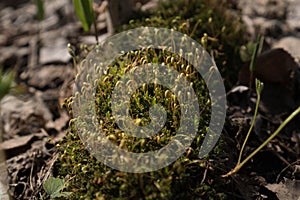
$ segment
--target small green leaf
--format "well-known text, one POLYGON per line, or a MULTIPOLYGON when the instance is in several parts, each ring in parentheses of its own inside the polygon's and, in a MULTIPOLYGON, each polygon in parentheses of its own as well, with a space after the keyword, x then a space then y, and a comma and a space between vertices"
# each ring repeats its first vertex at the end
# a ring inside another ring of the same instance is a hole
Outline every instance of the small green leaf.
POLYGON ((14 84, 14 73, 11 71, 7 73, 3 73, 1 69, 0 71, 0 99, 2 99, 5 95, 9 93, 12 88, 14 84))
POLYGON ((91 26, 94 22, 95 21, 93 9, 92 4, 92 0, 73 0, 73 3, 76 13, 80 20, 82 24, 84 30, 87 31, 89 30, 91 26))
POLYGON ((45 181, 43 185, 44 190, 46 191, 48 195, 51 195, 49 196, 54 197, 58 195, 60 191, 64 188, 65 181, 63 179, 51 177, 45 181))
POLYGON ((248 42, 246 45, 242 46, 239 53, 240 53, 240 57, 243 62, 247 62, 251 60, 252 55, 255 49, 256 44, 252 42, 248 42))

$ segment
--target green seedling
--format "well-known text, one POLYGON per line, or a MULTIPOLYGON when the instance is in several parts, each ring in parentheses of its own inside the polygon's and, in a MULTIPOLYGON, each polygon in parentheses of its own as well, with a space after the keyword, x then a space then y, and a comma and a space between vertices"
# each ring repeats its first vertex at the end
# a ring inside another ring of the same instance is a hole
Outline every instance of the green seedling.
POLYGON ((236 173, 254 156, 263 148, 275 137, 279 134, 284 127, 295 117, 300 113, 300 107, 298 107, 295 111, 288 116, 285 120, 277 129, 271 136, 267 139, 257 148, 246 158, 241 162, 236 165, 235 168, 226 174, 221 177, 227 177, 236 173))
MULTIPOLYGON (((253 118, 249 129, 245 139, 241 148, 236 166, 231 171, 221 177, 227 177, 238 172, 242 167, 243 166, 255 155, 273 139, 300 111, 300 107, 293 112, 278 128, 275 132, 256 149, 246 158, 242 161, 241 161, 244 149, 250 135, 253 129, 256 118, 258 113, 258 109, 261 97, 261 93, 263 88, 263 83, 257 79, 255 80, 256 86, 257 99, 253 118)), ((251 62, 250 67, 251 76, 253 76, 254 64, 257 54, 261 49, 260 46, 261 37, 259 35, 258 40, 258 41, 255 48, 253 53, 251 62)), ((250 86, 251 88, 251 83, 252 77, 250 79, 250 86)))
POLYGON ((256 80, 256 88, 257 96, 257 100, 255 108, 254 116, 247 134, 242 146, 242 148, 241 148, 238 160, 238 164, 240 164, 241 159, 243 152, 244 149, 249 137, 251 132, 252 132, 256 119, 258 112, 259 103, 261 98, 261 92, 263 88, 263 83, 261 82, 257 79, 256 80))

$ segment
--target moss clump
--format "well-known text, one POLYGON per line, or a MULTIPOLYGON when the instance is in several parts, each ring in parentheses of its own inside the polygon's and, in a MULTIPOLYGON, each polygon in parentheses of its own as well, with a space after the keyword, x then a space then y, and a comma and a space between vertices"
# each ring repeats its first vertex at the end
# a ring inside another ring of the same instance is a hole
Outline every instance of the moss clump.
MULTIPOLYGON (((112 116, 110 101, 113 90, 120 79, 126 72, 141 65, 145 60, 150 63, 170 63, 165 67, 174 68, 190 82, 198 98, 199 107, 202 108, 197 137, 192 144, 190 150, 175 163, 160 170, 153 172, 138 174, 125 173, 114 170, 97 161, 86 151, 77 134, 74 124, 71 124, 71 128, 67 138, 61 144, 62 155, 57 165, 60 176, 68 176, 72 177, 67 186, 67 191, 72 192, 74 199, 87 198, 97 198, 101 196, 105 199, 182 199, 178 197, 189 196, 192 200, 195 190, 201 196, 206 196, 209 185, 200 184, 201 176, 206 168, 206 160, 201 160, 197 157, 203 136, 204 136, 208 126, 210 115, 209 95, 206 86, 199 73, 185 60, 179 56, 171 53, 150 48, 148 49, 130 52, 118 58, 116 62, 109 66, 107 75, 103 76, 99 81, 96 94, 96 107, 98 119, 102 129, 106 135, 115 145, 128 151, 139 153, 157 150, 168 144, 172 139, 178 128, 180 119, 180 107, 175 94, 166 88, 160 85, 148 84, 140 88, 132 95, 130 109, 131 116, 140 125, 147 125, 149 122, 149 110, 152 105, 157 104, 161 104, 165 109, 167 113, 167 119, 164 127, 157 135, 144 139, 140 139, 127 135, 118 128, 112 116)), ((215 196, 219 194, 210 191, 209 196, 215 196)))
POLYGON ((64 152, 56 163, 56 170, 62 178, 67 177, 66 191, 74 193, 67 199, 118 199, 122 200, 133 199, 179 199, 225 199, 226 195, 219 190, 224 184, 219 177, 220 174, 214 172, 207 160, 202 160, 183 158, 171 165, 155 172, 139 174, 125 173, 120 172, 107 167, 95 159, 84 148, 79 138, 76 134, 69 132, 68 137, 63 142, 61 146, 64 152), (206 180, 202 181, 204 176, 210 177, 206 180))
MULTIPOLYGON (((128 136, 119 130, 112 117, 110 106, 110 100, 113 89, 122 75, 129 70, 144 63, 165 63, 167 67, 172 67, 185 76, 193 84, 193 88, 198 98, 199 107, 202 111, 197 135, 188 151, 174 163, 157 171, 139 174, 119 172, 106 166, 97 160, 86 150, 79 137, 72 120, 67 135, 60 145, 60 156, 55 165, 55 176, 67 179, 66 191, 72 193, 71 199, 145 199, 149 200, 160 199, 226 199, 222 188, 225 183, 219 178, 222 172, 214 171, 210 159, 199 159, 198 155, 203 137, 206 133, 210 117, 209 95, 204 82, 201 77, 189 63, 180 57, 171 53, 149 48, 142 50, 130 52, 122 56, 110 66, 107 75, 103 76, 99 82, 96 94, 96 108, 99 121, 106 135, 115 145, 132 152, 145 152, 159 149, 167 144, 171 140, 178 128, 178 119, 180 115, 180 109, 176 95, 171 93, 168 89, 158 85, 150 84, 138 89, 131 98, 130 113, 138 125, 147 125, 149 121, 149 109, 153 104, 160 103, 167 111, 167 121, 161 132, 155 136, 145 139, 139 139, 128 136)), ((159 9, 149 18, 133 22, 122 28, 127 29, 142 26, 149 26, 171 28, 187 34, 200 43, 209 51, 213 53, 220 70, 226 78, 230 78, 230 73, 235 71, 234 63, 239 62, 238 50, 243 41, 243 37, 238 18, 232 21, 223 4, 219 5, 206 1, 188 0, 180 0, 175 3, 171 1, 160 5, 159 9)), ((71 111, 72 98, 66 103, 71 111)))
POLYGON ((225 81, 226 88, 230 88, 237 82, 237 74, 241 65, 241 62, 239 54, 240 48, 246 41, 245 26, 241 23, 241 19, 237 11, 233 11, 231 2, 227 0, 184 0, 170 1, 170 0, 160 4, 157 10, 153 12, 150 17, 138 20, 131 20, 128 25, 123 26, 119 31, 144 26, 170 28, 186 34, 204 46, 206 49, 214 58, 221 74, 225 81))

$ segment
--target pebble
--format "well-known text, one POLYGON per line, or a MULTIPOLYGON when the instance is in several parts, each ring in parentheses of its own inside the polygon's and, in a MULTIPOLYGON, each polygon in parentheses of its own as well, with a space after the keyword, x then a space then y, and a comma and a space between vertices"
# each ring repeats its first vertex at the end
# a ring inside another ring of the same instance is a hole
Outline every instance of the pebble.
POLYGON ((300 0, 255 0, 251 1, 245 0, 240 0, 238 5, 241 10, 242 8, 242 18, 247 28, 249 34, 253 41, 256 39, 258 34, 265 36, 265 41, 273 48, 282 47, 288 51, 294 56, 300 57, 296 45, 297 43, 299 47, 299 38, 293 36, 300 35, 300 0), (294 42, 296 44, 290 44, 294 42))
MULTIPOLYGON (((46 44, 41 48, 40 53, 39 62, 42 64, 53 63, 57 62, 66 63, 71 59, 71 57, 68 51, 67 46, 67 41, 63 38, 57 38, 54 42, 52 41, 48 42, 48 44, 46 44)), ((46 40, 45 43, 47 42, 46 40)))
POLYGON ((288 37, 284 37, 277 42, 274 43, 273 48, 282 48, 289 52, 295 59, 299 60, 300 58, 300 37, 290 36, 286 36, 288 37))
POLYGON ((300 31, 300 1, 298 0, 289 0, 289 11, 287 17, 287 21, 288 25, 294 29, 299 33, 300 31))

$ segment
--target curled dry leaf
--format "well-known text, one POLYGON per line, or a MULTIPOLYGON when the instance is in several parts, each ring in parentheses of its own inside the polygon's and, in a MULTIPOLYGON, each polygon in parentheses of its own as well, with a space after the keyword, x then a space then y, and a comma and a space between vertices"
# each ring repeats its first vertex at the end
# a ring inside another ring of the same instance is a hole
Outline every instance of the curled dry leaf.
POLYGON ((7 140, 2 143, 0 143, 0 149, 3 150, 8 150, 24 146, 28 144, 32 141, 34 137, 37 137, 37 139, 49 136, 45 133, 41 132, 42 133, 38 133, 25 136, 19 136, 9 140, 7 140))
POLYGON ((273 184, 267 184, 266 187, 270 190, 276 193, 279 199, 282 200, 296 200, 300 199, 300 186, 299 181, 295 180, 293 180, 285 179, 285 183, 273 184))

